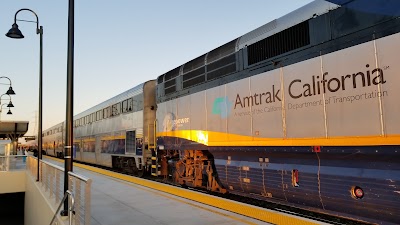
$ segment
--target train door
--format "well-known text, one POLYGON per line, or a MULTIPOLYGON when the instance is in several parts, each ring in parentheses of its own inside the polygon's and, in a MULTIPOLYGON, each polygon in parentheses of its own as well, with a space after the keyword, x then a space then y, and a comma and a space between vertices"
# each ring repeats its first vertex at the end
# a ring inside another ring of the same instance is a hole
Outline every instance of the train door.
POLYGON ((131 154, 142 155, 140 154, 142 153, 138 154, 138 152, 136 146, 136 131, 134 130, 132 131, 126 131, 126 135, 125 150, 125 154, 131 154))

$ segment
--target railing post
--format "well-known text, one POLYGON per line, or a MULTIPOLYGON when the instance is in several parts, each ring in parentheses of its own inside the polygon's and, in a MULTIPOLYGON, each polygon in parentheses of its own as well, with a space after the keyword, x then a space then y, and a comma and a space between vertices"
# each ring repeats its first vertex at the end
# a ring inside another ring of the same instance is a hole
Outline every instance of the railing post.
POLYGON ((85 220, 85 225, 87 225, 91 224, 91 213, 90 215, 91 209, 91 188, 92 180, 90 179, 86 182, 85 189, 85 217, 84 222, 85 220))

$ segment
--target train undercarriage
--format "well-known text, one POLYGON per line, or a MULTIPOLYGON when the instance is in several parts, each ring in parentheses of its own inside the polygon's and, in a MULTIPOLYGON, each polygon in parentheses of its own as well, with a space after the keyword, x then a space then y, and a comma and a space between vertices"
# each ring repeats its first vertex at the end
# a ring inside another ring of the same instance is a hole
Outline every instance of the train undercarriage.
POLYGON ((114 170, 140 177, 151 175, 156 176, 166 181, 184 186, 202 189, 220 193, 226 193, 227 191, 219 182, 214 163, 214 160, 212 156, 208 151, 198 150, 186 150, 182 151, 172 150, 159 150, 156 154, 153 150, 153 161, 152 165, 147 165, 151 163, 136 162, 142 159, 137 159, 133 157, 129 157, 117 156, 112 158, 112 166, 114 170))
POLYGON ((186 186, 205 189, 214 192, 222 193, 226 193, 228 191, 222 187, 218 179, 212 155, 208 151, 198 150, 183 150, 180 155, 178 151, 163 151, 159 152, 161 161, 160 171, 160 175, 164 177, 164 179, 171 179, 175 183, 186 186))

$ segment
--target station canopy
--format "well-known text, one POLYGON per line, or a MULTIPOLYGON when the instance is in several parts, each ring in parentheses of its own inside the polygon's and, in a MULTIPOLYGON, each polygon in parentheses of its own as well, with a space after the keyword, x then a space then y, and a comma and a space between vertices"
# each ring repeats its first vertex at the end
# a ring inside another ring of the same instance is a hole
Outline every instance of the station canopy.
POLYGON ((29 122, 27 121, 0 121, 0 139, 8 139, 15 140, 23 136, 24 136, 28 129, 29 122))

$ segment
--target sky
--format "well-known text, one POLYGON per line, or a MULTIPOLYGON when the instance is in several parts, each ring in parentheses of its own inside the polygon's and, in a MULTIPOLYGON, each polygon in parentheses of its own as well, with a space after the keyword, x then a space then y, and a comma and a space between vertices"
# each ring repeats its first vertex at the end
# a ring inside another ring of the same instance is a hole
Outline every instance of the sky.
MULTIPOLYGON (((75 5, 74 76, 74 115, 117 95, 139 84, 152 79, 220 46, 294 10, 313 0, 282 0, 278 1, 266 0, 148 0, 144 1, 130 0, 107 1, 103 0, 76 0, 75 5)), ((39 19, 39 25, 43 27, 43 117, 42 126, 43 130, 65 120, 66 114, 68 12, 68 0, 1 0, 0 7, 0 75, 10 78, 16 95, 12 95, 11 99, 15 107, 11 109, 13 115, 7 115, 8 107, 3 106, 0 119, 8 121, 29 121, 29 129, 26 135, 37 135, 39 83, 39 37, 36 33, 36 23, 16 21, 25 38, 23 39, 12 39, 5 36, 14 21, 14 15, 19 9, 26 8, 35 11, 39 19)), ((27 11, 23 11, 17 14, 17 19, 36 21, 35 15, 27 11)), ((7 78, 0 78, 0 93, 4 93, 8 90, 9 82, 7 78)), ((3 95, 0 100, 2 104, 9 102, 9 96, 3 95)))

